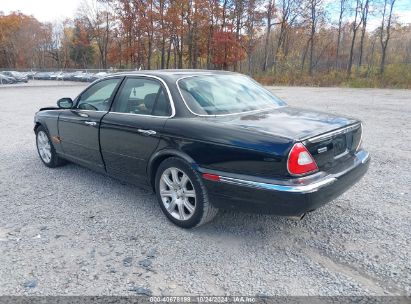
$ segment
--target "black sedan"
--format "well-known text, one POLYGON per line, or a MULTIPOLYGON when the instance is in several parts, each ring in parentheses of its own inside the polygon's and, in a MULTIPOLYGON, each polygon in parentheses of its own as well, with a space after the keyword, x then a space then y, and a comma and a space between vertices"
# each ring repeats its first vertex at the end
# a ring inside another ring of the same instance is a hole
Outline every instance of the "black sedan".
POLYGON ((289 107, 285 103, 247 76, 230 72, 179 70, 165 70, 114 74, 93 83, 75 99, 63 98, 57 102, 58 107, 42 108, 35 116, 35 132, 38 152, 43 163, 49 167, 56 167, 70 161, 127 182, 141 186, 146 184, 154 190, 161 208, 167 217, 178 226, 189 228, 203 224, 212 219, 220 208, 227 208, 297 217, 301 217, 340 195, 361 178, 367 170, 370 162, 369 154, 361 147, 362 123, 355 119, 289 107))

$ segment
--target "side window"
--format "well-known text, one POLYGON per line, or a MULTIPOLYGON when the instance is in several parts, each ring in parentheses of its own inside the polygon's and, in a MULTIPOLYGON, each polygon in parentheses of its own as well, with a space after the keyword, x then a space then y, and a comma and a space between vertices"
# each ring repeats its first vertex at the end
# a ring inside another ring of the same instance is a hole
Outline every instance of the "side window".
POLYGON ((165 116, 170 116, 170 106, 165 94, 162 86, 158 81, 144 78, 128 78, 125 82, 112 108, 112 112, 148 115, 165 116))
POLYGON ((89 88, 81 95, 77 104, 77 109, 100 111, 108 111, 110 104, 110 99, 116 87, 121 79, 117 78, 109 79, 101 81, 95 84, 89 88))

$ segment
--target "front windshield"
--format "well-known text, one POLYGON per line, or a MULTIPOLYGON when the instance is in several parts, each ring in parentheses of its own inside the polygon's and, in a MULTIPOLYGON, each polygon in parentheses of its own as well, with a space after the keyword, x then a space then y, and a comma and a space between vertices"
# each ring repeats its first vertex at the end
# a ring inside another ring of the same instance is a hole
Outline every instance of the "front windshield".
POLYGON ((274 108, 285 105, 285 103, 250 78, 242 75, 199 75, 180 79, 178 83, 182 96, 186 104, 192 112, 198 115, 214 115, 235 114, 244 112, 274 108))

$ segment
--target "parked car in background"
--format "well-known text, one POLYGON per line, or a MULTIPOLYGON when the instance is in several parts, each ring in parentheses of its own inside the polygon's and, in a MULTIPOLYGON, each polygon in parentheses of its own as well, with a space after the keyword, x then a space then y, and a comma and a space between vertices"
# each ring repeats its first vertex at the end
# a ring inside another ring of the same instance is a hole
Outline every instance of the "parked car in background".
POLYGON ((69 81, 75 81, 76 79, 75 77, 78 75, 82 74, 84 72, 80 71, 76 71, 74 72, 65 72, 62 77, 64 79, 62 80, 69 81))
POLYGON ((26 75, 30 78, 28 79, 34 79, 34 75, 38 72, 34 71, 32 71, 28 72, 28 75, 26 75))
POLYGON ((49 167, 57 167, 67 160, 130 183, 151 186, 156 194, 159 205, 168 219, 180 227, 189 228, 204 224, 212 219, 220 208, 300 217, 320 207, 343 193, 358 181, 366 172, 370 163, 369 153, 362 148, 362 122, 354 118, 290 107, 283 101, 250 78, 241 74, 219 71, 163 70, 113 74, 93 83, 75 99, 63 98, 57 102, 58 107, 45 108, 36 113, 34 128, 38 153, 42 162, 49 167))
POLYGON ((3 74, 9 77, 15 78, 17 82, 23 82, 27 83, 28 81, 28 77, 21 73, 16 71, 4 71, 3 74))
POLYGON ((71 79, 74 74, 73 72, 63 72, 58 78, 58 80, 68 81, 71 80, 71 79))
POLYGON ((92 72, 76 71, 66 71, 44 72, 46 71, 40 72, 31 71, 29 72, 24 72, 20 73, 21 77, 25 77, 26 79, 47 80, 68 81, 91 82, 105 77, 110 74, 104 71, 96 73, 92 72))
POLYGON ((11 77, 5 75, 0 72, 0 84, 12 84, 17 82, 15 78, 11 77))
POLYGON ((51 73, 49 72, 39 72, 34 75, 34 79, 39 80, 50 80, 51 73))
POLYGON ((58 78, 61 77, 63 73, 62 71, 59 72, 55 72, 50 75, 50 80, 62 80, 58 78))
POLYGON ((97 72, 99 73, 95 73, 92 78, 91 81, 94 81, 105 77, 109 75, 108 74, 107 72, 97 72))
POLYGON ((74 76, 74 80, 76 81, 85 82, 91 82, 93 78, 94 74, 95 73, 85 72, 81 72, 83 73, 79 73, 74 76))
POLYGON ((29 79, 34 79, 34 75, 37 73, 34 71, 30 71, 26 72, 21 72, 21 74, 22 74, 28 78, 29 79))
POLYGON ((56 80, 61 81, 65 80, 64 79, 65 72, 61 72, 56 76, 56 80))
POLYGON ((82 81, 82 80, 86 73, 81 71, 78 72, 77 71, 73 77, 73 80, 76 81, 82 81))
POLYGON ((88 82, 93 82, 95 79, 95 73, 87 72, 85 76, 83 77, 83 81, 88 82))

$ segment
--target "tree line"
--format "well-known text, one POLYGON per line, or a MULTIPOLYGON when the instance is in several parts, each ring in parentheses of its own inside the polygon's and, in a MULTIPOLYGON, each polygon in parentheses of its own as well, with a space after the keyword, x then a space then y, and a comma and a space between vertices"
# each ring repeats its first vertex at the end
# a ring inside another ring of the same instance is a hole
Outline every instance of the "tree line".
POLYGON ((0 13, 0 68, 66 69, 70 68, 83 69, 89 68, 106 69, 143 69, 198 68, 231 70, 246 73, 266 82, 290 83, 309 81, 313 79, 332 83, 339 79, 384 77, 388 72, 390 79, 399 72, 407 82, 411 79, 410 71, 411 55, 411 24, 400 24, 396 17, 396 0, 337 0, 332 2, 323 0, 84 0, 74 18, 58 23, 41 23, 33 17, 17 12, 6 15, 0 13))

